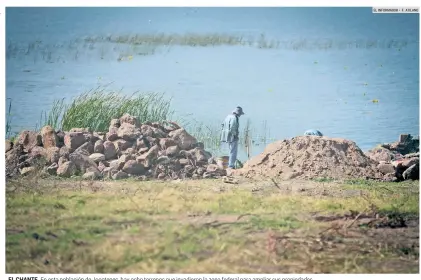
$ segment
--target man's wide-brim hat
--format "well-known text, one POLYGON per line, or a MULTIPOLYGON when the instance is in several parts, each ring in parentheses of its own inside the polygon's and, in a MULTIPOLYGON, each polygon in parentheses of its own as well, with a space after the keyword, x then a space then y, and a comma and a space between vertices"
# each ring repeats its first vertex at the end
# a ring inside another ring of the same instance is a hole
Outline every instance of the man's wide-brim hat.
POLYGON ((243 107, 237 106, 235 110, 234 108, 233 114, 234 113, 238 115, 243 115, 245 114, 242 108, 243 107))

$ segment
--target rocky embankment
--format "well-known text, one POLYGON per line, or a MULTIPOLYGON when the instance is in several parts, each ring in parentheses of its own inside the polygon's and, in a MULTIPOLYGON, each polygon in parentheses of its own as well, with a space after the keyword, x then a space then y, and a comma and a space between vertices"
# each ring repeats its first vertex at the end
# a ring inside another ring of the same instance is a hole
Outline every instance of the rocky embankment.
POLYGON ((207 178, 218 177, 226 175, 226 171, 217 165, 209 152, 205 151, 203 143, 199 142, 183 128, 173 122, 157 123, 140 123, 136 117, 126 114, 119 119, 112 119, 107 133, 94 132, 84 128, 74 128, 67 132, 56 131, 50 126, 43 127, 40 132, 32 131, 22 131, 13 143, 6 139, 6 179, 41 171, 46 174, 64 177, 79 175, 86 179, 95 179, 108 178, 117 180, 132 177, 143 179, 151 178, 166 179, 191 178, 207 178))
MULTIPOLYGON (((166 179, 205 178, 215 178, 227 176, 227 171, 217 164, 211 154, 205 150, 203 144, 174 122, 154 123, 140 123, 136 117, 126 114, 119 119, 112 119, 107 133, 93 132, 88 129, 76 128, 66 132, 56 131, 49 126, 43 127, 40 132, 32 131, 23 131, 14 142, 6 141, 6 177, 9 178, 41 171, 41 174, 64 177, 81 176, 85 179, 122 179, 134 177, 144 180, 148 178, 166 179)), ((366 178, 386 181, 419 180, 419 139, 415 139, 409 135, 400 135, 399 141, 389 144, 382 144, 364 154, 354 142, 344 139, 313 136, 301 136, 275 142, 267 146, 264 152, 248 160, 240 170, 230 170, 229 175, 238 175, 248 177, 262 176, 289 179, 297 178, 308 179, 326 177, 338 179, 349 178, 366 178)))
POLYGON ((408 134, 403 134, 399 136, 399 140, 393 143, 382 144, 367 152, 366 155, 370 158, 378 163, 377 169, 384 175, 385 181, 390 181, 415 180, 419 180, 419 138, 414 138, 408 134))

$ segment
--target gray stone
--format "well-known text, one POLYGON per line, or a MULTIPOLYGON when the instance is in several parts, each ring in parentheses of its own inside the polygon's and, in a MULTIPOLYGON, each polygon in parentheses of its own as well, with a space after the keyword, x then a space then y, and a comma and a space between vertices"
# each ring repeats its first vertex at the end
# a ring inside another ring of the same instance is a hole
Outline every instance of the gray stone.
POLYGON ((140 125, 140 123, 137 117, 131 115, 127 113, 125 113, 120 119, 120 127, 123 123, 127 123, 136 126, 134 127, 139 127, 140 125))
POLYGON ((59 139, 55 131, 51 126, 47 125, 48 126, 44 126, 41 130, 41 136, 43 147, 46 149, 54 147, 57 147, 59 143, 59 139))
POLYGON ((47 159, 49 163, 58 163, 60 156, 60 148, 56 147, 51 147, 47 149, 46 150, 47 159))
POLYGON ((136 126, 129 123, 122 123, 117 132, 118 137, 123 139, 127 141, 134 141, 141 136, 141 132, 139 128, 136 127, 136 126))
POLYGON ((124 165, 122 169, 125 173, 133 175, 143 175, 145 171, 145 169, 143 165, 139 163, 135 160, 128 160, 124 165))
POLYGON ((105 158, 106 160, 115 159, 117 156, 116 150, 114 145, 113 143, 109 141, 105 141, 104 144, 104 152, 105 158))
POLYGON ((75 150, 87 141, 86 140, 83 132, 69 132, 65 134, 64 141, 65 146, 69 148, 70 149, 75 150))
POLYGON ((142 164, 146 167, 151 167, 158 154, 159 149, 158 146, 153 146, 149 151, 141 155, 136 158, 137 161, 142 164))
POLYGON ((40 134, 34 131, 22 131, 19 135, 16 141, 16 144, 18 144, 22 145, 25 152, 30 152, 34 147, 43 145, 42 144, 42 138, 40 134))
POLYGON ((82 150, 86 152, 83 152, 83 154, 88 155, 92 154, 94 151, 94 144, 89 141, 90 142, 87 142, 83 144, 74 151, 80 153, 82 152, 82 150))
POLYGON ((419 163, 416 163, 404 171, 402 175, 405 180, 419 180, 419 163))
POLYGON ((65 162, 58 167, 57 171, 57 175, 61 177, 65 177, 67 178, 72 176, 75 175, 76 171, 76 167, 74 163, 70 161, 66 162, 65 162))
POLYGON ((105 155, 101 153, 94 153, 90 155, 89 158, 93 160, 96 163, 98 163, 102 161, 105 161, 105 155))
POLYGON ((184 129, 181 128, 170 132, 169 135, 177 144, 182 150, 188 150, 192 148, 197 143, 197 139, 191 135, 184 129))
POLYGON ((166 149, 166 155, 170 157, 173 157, 179 154, 180 150, 178 146, 177 145, 175 146, 171 146, 166 149))
POLYGON ((86 155, 77 152, 73 152, 69 157, 70 161, 74 163, 78 171, 79 171, 83 174, 89 171, 99 171, 95 162, 86 155))
POLYGON ((378 169, 382 174, 395 173, 395 167, 390 163, 380 163, 377 167, 378 169))
POLYGON ((116 180, 127 179, 129 177, 128 174, 122 171, 118 171, 118 172, 113 175, 112 174, 112 179, 116 180))
POLYGON ((97 140, 94 145, 94 153, 101 153, 101 155, 104 151, 104 142, 101 140, 97 140))

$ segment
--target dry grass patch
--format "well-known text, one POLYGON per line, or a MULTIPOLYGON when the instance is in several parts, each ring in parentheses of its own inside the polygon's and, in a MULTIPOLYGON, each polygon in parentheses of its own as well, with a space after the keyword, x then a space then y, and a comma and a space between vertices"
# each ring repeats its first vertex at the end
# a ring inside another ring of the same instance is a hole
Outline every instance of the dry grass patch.
POLYGON ((217 180, 209 180, 178 182, 140 182, 136 181, 106 182, 59 181, 38 179, 29 183, 27 179, 7 183, 6 208, 6 272, 11 273, 161 273, 165 272, 192 273, 296 273, 401 272, 418 272, 419 245, 418 238, 419 188, 417 182, 405 182, 398 184, 385 184, 362 181, 334 182, 279 182, 281 187, 275 187, 270 181, 262 182, 244 181, 237 185, 225 184, 217 180), (315 191, 323 186, 324 192, 315 191), (348 195, 351 190, 355 195, 348 195))

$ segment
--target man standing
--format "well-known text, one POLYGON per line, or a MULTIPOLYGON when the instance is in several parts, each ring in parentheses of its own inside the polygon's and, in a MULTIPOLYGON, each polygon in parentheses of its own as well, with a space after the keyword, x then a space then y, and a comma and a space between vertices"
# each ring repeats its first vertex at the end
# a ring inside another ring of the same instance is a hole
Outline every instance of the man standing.
POLYGON ((238 144, 239 138, 239 117, 244 114, 242 109, 239 105, 232 113, 226 117, 222 125, 221 142, 228 143, 229 151, 229 160, 228 167, 235 169, 235 164, 237 157, 238 144))

